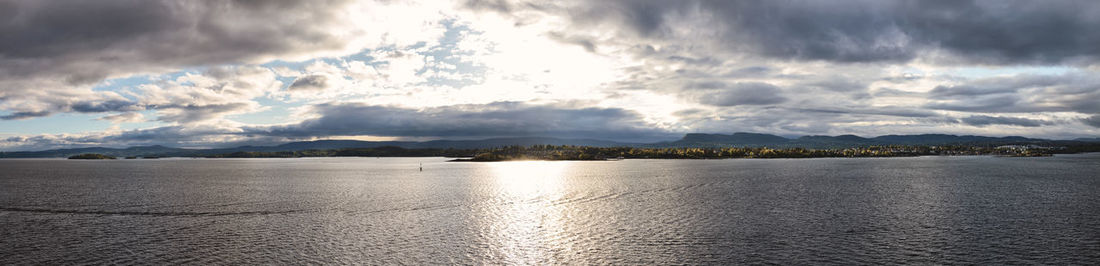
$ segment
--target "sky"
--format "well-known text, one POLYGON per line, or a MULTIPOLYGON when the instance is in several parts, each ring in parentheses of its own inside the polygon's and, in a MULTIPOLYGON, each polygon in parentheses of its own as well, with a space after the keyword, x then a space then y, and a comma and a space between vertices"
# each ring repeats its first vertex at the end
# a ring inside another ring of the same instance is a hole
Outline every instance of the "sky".
POLYGON ((538 136, 644 142, 674 140, 686 133, 760 132, 785 136, 853 134, 863 136, 931 133, 1068 139, 1100 136, 1100 19, 1100 2, 1091 0, 895 1, 666 1, 662 0, 548 1, 496 0, 442 1, 290 1, 224 0, 196 1, 124 0, 75 1, 0 0, 0 151, 98 146, 113 147, 152 145, 199 148, 273 144, 316 139, 416 140, 538 136))

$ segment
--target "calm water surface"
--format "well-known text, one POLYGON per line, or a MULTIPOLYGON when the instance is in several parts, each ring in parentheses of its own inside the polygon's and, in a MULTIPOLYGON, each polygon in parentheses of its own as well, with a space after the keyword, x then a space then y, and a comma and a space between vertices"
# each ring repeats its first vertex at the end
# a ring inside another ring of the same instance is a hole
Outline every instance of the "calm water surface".
POLYGON ((180 159, 92 161, 52 160, 0 160, 0 264, 156 263, 229 264, 283 263, 388 264, 469 264, 492 263, 525 264, 779 263, 784 264, 1019 264, 1023 263, 1100 264, 1100 153, 1039 158, 939 157, 860 159, 631 160, 602 162, 540 162, 450 163, 443 158, 180 159))

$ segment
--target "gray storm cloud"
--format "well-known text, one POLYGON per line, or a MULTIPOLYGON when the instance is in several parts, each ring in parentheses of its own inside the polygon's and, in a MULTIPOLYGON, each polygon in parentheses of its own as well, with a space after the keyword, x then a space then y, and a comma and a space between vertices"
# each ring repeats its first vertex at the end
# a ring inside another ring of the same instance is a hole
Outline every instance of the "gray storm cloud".
POLYGON ((323 75, 309 75, 295 79, 293 83, 287 88, 290 90, 322 90, 329 87, 328 81, 328 77, 323 75))
POLYGON ((972 62, 995 64, 1054 64, 1070 62, 1091 64, 1100 53, 1095 43, 1100 42, 1100 33, 1091 29, 1100 24, 1100 5, 1093 1, 1080 0, 1032 1, 989 1, 973 0, 951 1, 870 1, 866 0, 820 1, 803 0, 791 1, 676 1, 644 0, 568 2, 559 6, 521 2, 475 0, 466 2, 473 9, 510 13, 526 10, 555 10, 566 14, 579 26, 613 24, 624 37, 670 41, 694 36, 693 41, 710 41, 717 49, 786 59, 819 60, 842 62, 909 61, 930 50, 940 50, 972 62), (706 23, 705 27, 683 23, 692 19, 706 23))
POLYGON ((777 86, 765 83, 753 82, 745 83, 725 84, 721 83, 717 84, 703 85, 707 91, 698 96, 698 100, 700 103, 717 106, 759 105, 766 105, 782 103, 789 100, 781 95, 781 89, 777 86))
POLYGON ((219 0, 211 1, 123 0, 98 1, 4 1, 0 23, 0 61, 0 77, 7 79, 31 76, 60 76, 73 83, 96 82, 109 75, 152 68, 159 69, 251 61, 269 56, 294 54, 319 50, 343 48, 344 40, 327 29, 335 23, 333 14, 344 1, 249 1, 219 0))
POLYGON ((976 126, 999 125, 1007 125, 1027 127, 1038 127, 1042 125, 1051 124, 1051 122, 1035 119, 1011 117, 976 115, 967 117, 961 119, 962 122, 967 124, 976 126))
POLYGON ((1100 128, 1100 115, 1095 115, 1090 117, 1082 119, 1082 120, 1085 124, 1093 127, 1100 128))

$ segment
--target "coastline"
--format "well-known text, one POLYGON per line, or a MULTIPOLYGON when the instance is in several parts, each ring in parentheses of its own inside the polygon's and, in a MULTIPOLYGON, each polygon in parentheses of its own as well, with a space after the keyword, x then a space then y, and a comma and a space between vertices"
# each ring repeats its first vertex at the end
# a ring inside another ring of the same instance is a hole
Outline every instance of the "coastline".
MULTIPOLYGON (((610 162, 628 160, 740 160, 744 159, 753 160, 811 159, 873 159, 896 158, 923 158, 946 157, 982 157, 1005 158, 1047 158, 1068 155, 1077 155, 1100 154, 1100 152, 1079 152, 1077 153, 1062 153, 1039 156, 1008 156, 991 154, 973 155, 922 155, 898 156, 824 157, 742 157, 720 158, 633 158, 583 159, 537 159, 533 158, 498 160, 474 160, 470 157, 423 156, 332 156, 278 157, 160 157, 161 160, 210 160, 233 159, 309 159, 334 158, 445 158, 447 162, 500 162, 523 161, 603 161, 610 162)), ((70 159, 63 157, 37 157, 35 158, 0 158, 0 160, 10 160, 14 161, 23 160, 91 161, 158 161, 149 159, 106 159, 102 160, 70 159)))

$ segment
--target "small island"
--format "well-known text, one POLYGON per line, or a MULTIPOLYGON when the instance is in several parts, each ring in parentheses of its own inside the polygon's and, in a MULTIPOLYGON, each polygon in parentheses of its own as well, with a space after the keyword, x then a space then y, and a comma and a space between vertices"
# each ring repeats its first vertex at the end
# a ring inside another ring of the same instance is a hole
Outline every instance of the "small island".
POLYGON ((87 154, 81 154, 68 157, 68 159, 74 159, 93 160, 114 159, 116 159, 116 157, 100 154, 89 153, 87 154))

